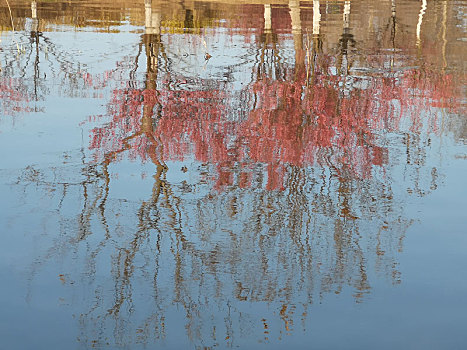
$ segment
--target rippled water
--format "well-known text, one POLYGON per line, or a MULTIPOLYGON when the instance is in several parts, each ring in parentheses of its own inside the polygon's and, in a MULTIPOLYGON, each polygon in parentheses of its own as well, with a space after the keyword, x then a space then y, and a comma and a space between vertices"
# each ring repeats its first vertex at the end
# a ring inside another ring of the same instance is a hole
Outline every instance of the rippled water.
POLYGON ((463 1, 404 0, 300 1, 108 1, 12 0, 0 3, 0 279, 0 349, 159 349, 269 348, 322 349, 465 349, 467 316, 467 221, 467 125, 466 108, 467 4, 463 1))

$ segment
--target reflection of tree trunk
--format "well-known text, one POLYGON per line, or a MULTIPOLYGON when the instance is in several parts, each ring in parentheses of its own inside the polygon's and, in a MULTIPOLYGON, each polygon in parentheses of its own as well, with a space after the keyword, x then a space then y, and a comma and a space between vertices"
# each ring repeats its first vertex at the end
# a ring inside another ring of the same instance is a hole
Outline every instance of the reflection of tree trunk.
POLYGON ((151 97, 146 99, 146 96, 143 95, 144 100, 143 110, 143 114, 141 122, 141 131, 146 136, 150 143, 150 147, 149 154, 154 164, 161 167, 160 158, 161 153, 156 151, 161 144, 155 139, 154 132, 154 124, 153 120, 154 114, 154 108, 157 103, 157 81, 159 66, 158 57, 162 47, 160 30, 161 20, 161 7, 152 8, 152 0, 145 0, 145 33, 143 36, 147 61, 146 90, 151 97))
POLYGON ((392 25, 391 36, 391 40, 393 45, 393 49, 395 49, 395 45, 396 27, 396 7, 395 0, 392 0, 391 3, 391 11, 392 25))
POLYGON ((148 34, 160 34, 161 14, 161 9, 159 4, 153 11, 152 4, 152 0, 145 0, 145 33, 148 34))
POLYGON ((259 60, 257 67, 257 78, 260 79, 264 78, 268 73, 272 76, 272 71, 275 67, 275 74, 278 78, 281 74, 280 59, 278 55, 277 44, 278 41, 277 34, 274 33, 272 26, 272 22, 271 18, 272 10, 270 4, 264 4, 264 29, 263 33, 260 38, 260 53, 256 56, 259 60), (269 47, 272 47, 272 53, 273 57, 268 57, 268 53, 269 47))
POLYGON ((395 49, 395 45, 396 27, 396 7, 395 0, 392 0, 391 3, 391 20, 392 18, 391 25, 392 23, 391 30, 391 40, 393 47, 393 49, 395 49))
POLYGON ((313 0, 313 47, 314 51, 321 51, 322 49, 322 41, 320 33, 320 23, 321 19, 320 6, 320 1, 318 0, 313 0))
POLYGON ((320 35, 320 23, 321 17, 320 8, 320 4, 319 0, 313 0, 313 28, 312 43, 307 32, 305 45, 306 49, 306 54, 305 52, 306 60, 306 82, 307 86, 313 81, 315 70, 317 55, 322 49, 322 41, 320 35))
POLYGON ((391 19, 390 23, 391 27, 391 38, 390 38, 392 45, 393 49, 391 57, 391 67, 395 66, 394 65, 394 56, 396 47, 395 43, 396 31, 396 7, 395 0, 391 0, 391 19))
POLYGON ((273 34, 272 21, 272 12, 271 5, 269 4, 265 4, 264 7, 264 28, 263 35, 261 39, 261 40, 265 45, 265 47, 270 44, 274 46, 277 41, 275 35, 273 34))
POLYGON ((271 5, 269 4, 265 4, 264 7, 264 32, 266 33, 270 33, 272 30, 271 9, 271 5))
POLYGON ((347 57, 349 46, 355 46, 355 40, 353 39, 353 35, 350 31, 350 16, 351 4, 350 0, 346 0, 344 5, 343 16, 343 31, 340 41, 339 39, 340 53, 338 60, 338 68, 343 75, 347 75, 350 65, 348 61, 348 57, 347 57))
POLYGON ((416 40, 417 47, 421 48, 421 27, 423 22, 423 18, 427 7, 427 2, 426 0, 422 0, 422 3, 421 8, 419 14, 417 26, 416 30, 417 42, 416 40))
POLYGON ((160 31, 161 19, 161 11, 160 7, 153 9, 151 0, 145 0, 145 32, 143 39, 146 48, 147 66, 147 84, 151 85, 146 87, 149 88, 156 89, 155 85, 157 77, 158 67, 158 59, 161 43, 161 35, 160 31))
POLYGON ((289 6, 292 25, 292 31, 294 43, 295 57, 295 63, 296 67, 295 68, 296 74, 301 74, 299 73, 303 71, 304 63, 303 43, 302 38, 302 30, 300 14, 300 4, 299 0, 289 0, 289 6))
POLYGON ((155 139, 154 132, 153 114, 154 107, 158 102, 157 95, 158 57, 162 47, 160 31, 161 14, 160 7, 155 10, 152 7, 152 0, 145 0, 145 18, 146 32, 143 36, 142 40, 145 47, 147 62, 146 87, 142 92, 141 97, 143 100, 142 106, 143 110, 140 130, 122 140, 123 148, 105 154, 105 158, 104 165, 106 166, 112 162, 119 154, 131 148, 130 141, 142 135, 146 136, 150 148, 148 153, 152 161, 158 168, 157 174, 161 173, 160 167, 165 168, 161 163, 161 152, 157 152, 161 142, 155 139))
POLYGON ((442 30, 443 30, 442 35, 443 44, 442 47, 443 69, 443 73, 445 71, 447 67, 446 52, 446 48, 447 42, 446 38, 447 18, 447 0, 443 0, 443 11, 442 30))
MULTIPOLYGON (((158 103, 156 94, 158 71, 158 58, 161 48, 161 37, 160 33, 161 13, 160 8, 152 9, 152 0, 145 0, 145 33, 143 36, 147 61, 146 85, 143 94, 144 101, 141 122, 141 130, 133 136, 144 135, 148 141, 149 147, 148 153, 152 161, 157 167, 151 199, 143 202, 139 211, 139 229, 134 236, 128 247, 120 249, 114 263, 114 271, 116 283, 115 298, 114 306, 108 312, 117 316, 120 311, 121 307, 126 300, 131 300, 131 280, 134 270, 134 261, 136 254, 139 250, 142 242, 146 237, 148 230, 155 227, 157 221, 155 223, 151 216, 151 211, 158 200, 163 185, 161 178, 165 172, 166 168, 161 162, 161 152, 157 152, 160 147, 160 141, 155 139, 154 132, 153 114, 154 106, 158 103)), ((157 272, 154 278, 156 284, 157 272)))
POLYGON ((32 1, 31 4, 32 29, 30 35, 35 44, 36 57, 34 63, 34 95, 37 102, 37 98, 38 100, 37 94, 37 90, 39 75, 39 35, 40 37, 39 28, 39 21, 37 17, 37 5, 36 1, 32 1))
POLYGON ((37 19, 37 4, 35 0, 31 2, 31 14, 32 12, 31 16, 33 20, 36 19, 37 19))
POLYGON ((321 18, 320 9, 320 4, 319 0, 313 0, 313 35, 319 35, 320 33, 320 22, 321 18))

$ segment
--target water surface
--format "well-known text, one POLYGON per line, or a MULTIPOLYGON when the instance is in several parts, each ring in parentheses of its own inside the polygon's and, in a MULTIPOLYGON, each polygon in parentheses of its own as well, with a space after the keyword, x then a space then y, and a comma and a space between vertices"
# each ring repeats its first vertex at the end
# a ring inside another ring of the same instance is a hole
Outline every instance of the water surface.
POLYGON ((355 0, 349 1, 135 1, 17 1, 0 4, 0 267, 0 349, 160 349, 281 349, 286 346, 298 349, 466 349, 467 237, 466 213, 467 135, 466 101, 467 7, 464 1, 355 0))

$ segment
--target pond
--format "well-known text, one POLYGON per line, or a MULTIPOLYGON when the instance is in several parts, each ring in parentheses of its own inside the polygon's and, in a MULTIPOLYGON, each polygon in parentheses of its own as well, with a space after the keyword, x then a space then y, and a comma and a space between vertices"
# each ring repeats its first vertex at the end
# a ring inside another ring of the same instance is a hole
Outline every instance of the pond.
POLYGON ((465 330, 467 322, 467 112, 467 3, 461 0, 334 0, 202 0, 198 1, 126 0, 11 0, 0 3, 0 323, 1 349, 284 349, 467 349, 465 330))

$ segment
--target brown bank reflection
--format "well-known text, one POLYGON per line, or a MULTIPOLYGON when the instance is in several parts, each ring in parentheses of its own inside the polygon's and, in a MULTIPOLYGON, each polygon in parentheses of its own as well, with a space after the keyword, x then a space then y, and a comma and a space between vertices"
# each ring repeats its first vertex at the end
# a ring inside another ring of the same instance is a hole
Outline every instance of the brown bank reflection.
MULTIPOLYGON (((238 89, 231 79, 204 78, 177 71, 169 49, 168 30, 163 28, 163 4, 145 0, 145 32, 141 38, 139 55, 146 57, 144 82, 134 80, 139 68, 136 64, 121 88, 114 88, 100 127, 93 128, 90 145, 96 162, 83 168, 85 180, 80 184, 83 203, 75 236, 62 246, 80 252, 70 272, 86 289, 80 315, 81 340, 91 345, 150 343, 165 338, 169 327, 178 327, 172 315, 181 313, 187 339, 204 348, 237 344, 245 336, 261 342, 293 333, 308 316, 309 306, 329 293, 351 292, 356 302, 362 302, 377 279, 384 278, 395 284, 401 283, 397 255, 402 251, 404 235, 413 219, 404 214, 403 203, 406 195, 426 195, 438 186, 438 170, 427 166, 425 148, 443 132, 439 109, 453 113, 462 108, 456 99, 458 92, 451 73, 439 66, 427 67, 410 49, 422 50, 423 12, 419 14, 414 46, 396 52, 398 22, 395 2, 377 19, 390 25, 371 43, 357 41, 352 23, 353 2, 333 3, 332 12, 324 7, 330 5, 316 0, 306 7, 293 0, 284 5, 245 5, 261 25, 253 34, 254 63, 248 66, 250 79, 238 89), (126 157, 154 163, 152 190, 144 201, 108 200, 112 189, 111 167, 126 157), (327 37, 321 31, 323 16, 339 19, 327 37), (184 181, 168 181, 169 161, 184 181), (408 191, 399 192, 397 182, 402 180, 408 191), (183 179, 183 175, 193 173, 196 181, 183 179), (280 319, 281 327, 270 327, 280 319)), ((187 32, 196 35, 193 12, 188 3, 182 15, 187 32)), ((64 185, 62 202, 70 199, 64 185)), ((225 65, 234 72, 235 60, 225 65)))

